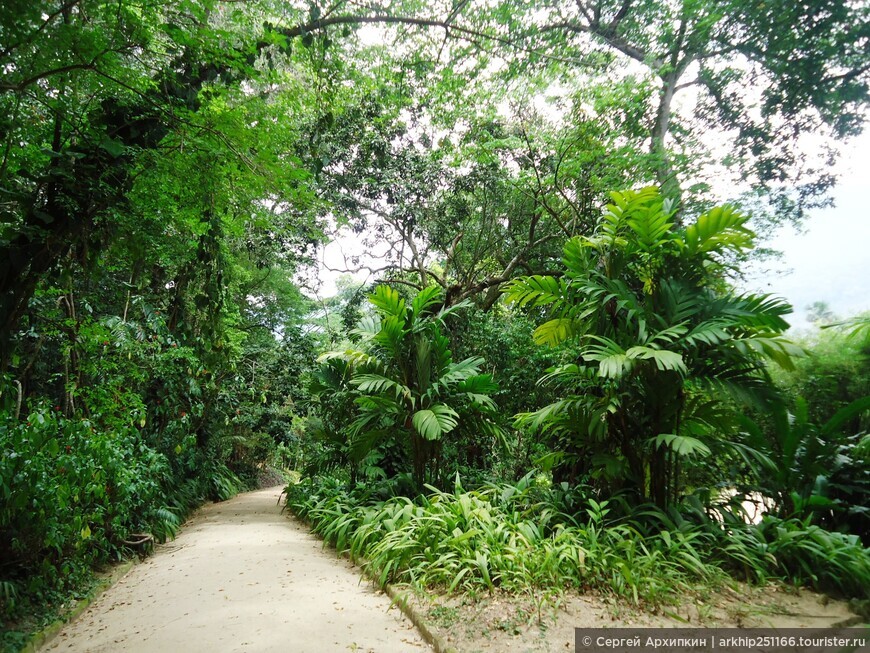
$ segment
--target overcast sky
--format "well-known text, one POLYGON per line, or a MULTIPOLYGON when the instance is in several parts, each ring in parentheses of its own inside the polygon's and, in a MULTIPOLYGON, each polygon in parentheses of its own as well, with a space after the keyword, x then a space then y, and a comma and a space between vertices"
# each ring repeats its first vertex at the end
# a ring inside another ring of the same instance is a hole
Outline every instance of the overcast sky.
POLYGON ((749 289, 782 295, 794 306, 795 312, 790 321, 795 328, 806 328, 806 306, 817 301, 826 301, 837 316, 847 317, 870 309, 870 185, 870 129, 848 145, 838 164, 841 178, 833 194, 835 207, 814 211, 800 235, 791 228, 783 228, 769 245, 785 254, 776 274, 757 276, 748 283, 749 289))

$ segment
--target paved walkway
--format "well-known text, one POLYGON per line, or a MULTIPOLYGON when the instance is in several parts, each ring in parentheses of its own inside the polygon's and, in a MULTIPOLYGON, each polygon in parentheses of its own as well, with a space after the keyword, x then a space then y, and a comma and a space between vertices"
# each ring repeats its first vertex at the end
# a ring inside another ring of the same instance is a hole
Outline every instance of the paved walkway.
POLYGON ((412 653, 430 650, 416 630, 384 594, 374 590, 348 562, 338 558, 277 505, 280 487, 240 495, 230 501, 206 506, 185 525, 176 539, 157 548, 156 554, 134 567, 124 578, 98 598, 91 607, 46 645, 43 651, 197 653, 245 652, 250 653, 328 653, 333 652, 412 653))

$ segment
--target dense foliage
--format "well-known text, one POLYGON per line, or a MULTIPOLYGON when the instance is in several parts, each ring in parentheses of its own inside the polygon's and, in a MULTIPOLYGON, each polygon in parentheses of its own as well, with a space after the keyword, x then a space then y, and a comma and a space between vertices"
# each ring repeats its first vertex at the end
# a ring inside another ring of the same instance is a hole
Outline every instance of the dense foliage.
POLYGON ((800 350, 780 336, 788 326, 781 316, 792 310, 784 301, 766 296, 738 295, 723 287, 724 272, 731 256, 751 247, 753 235, 746 227, 747 218, 729 206, 713 208, 683 228, 674 228, 675 209, 655 188, 615 194, 591 236, 572 238, 564 248, 563 275, 521 277, 507 286, 506 298, 521 307, 548 307, 552 318, 536 328, 533 338, 542 345, 574 340, 578 347, 566 364, 553 368, 544 379, 570 396, 518 417, 518 425, 548 432, 573 469, 572 482, 590 476, 607 485, 630 483, 641 499, 649 498, 662 508, 679 498, 679 459, 693 455, 708 455, 721 441, 727 414, 719 397, 757 398, 766 389, 765 356, 790 366, 789 354, 800 350))
POLYGON ((615 594, 634 602, 652 605, 676 601, 679 595, 724 583, 730 573, 752 580, 778 577, 865 598, 870 577, 870 550, 863 547, 857 537, 830 532, 798 519, 765 518, 758 526, 747 525, 725 505, 718 506, 720 519, 697 513, 666 513, 649 506, 637 511, 627 510, 621 496, 596 500, 590 487, 559 485, 526 477, 514 484, 493 484, 471 492, 457 485, 451 493, 433 490, 413 501, 403 497, 384 498, 384 488, 358 486, 350 490, 334 480, 312 480, 288 487, 288 505, 332 545, 362 562, 377 583, 402 582, 428 587, 476 592, 499 588, 517 593, 531 588, 561 591, 567 587, 615 594))
POLYGON ((849 0, 686 2, 545 1, 345 3, 197 0, 9 0, 0 5, 0 616, 4 630, 37 627, 45 609, 80 591, 90 570, 172 535, 192 507, 253 485, 270 464, 337 479, 290 488, 291 503, 331 540, 369 559, 381 580, 404 578, 467 589, 569 583, 655 603, 667 584, 715 583, 724 570, 753 577, 785 576, 854 594, 866 586, 868 478, 866 317, 858 317, 797 348, 783 338, 789 306, 775 298, 739 295, 729 286, 733 269, 753 253, 753 230, 800 219, 806 208, 826 202, 837 141, 860 132, 870 86, 868 7, 849 0), (358 246, 337 272, 370 272, 365 282, 343 280, 335 298, 317 301, 317 249, 336 234, 358 246), (724 529, 719 504, 734 495, 764 504, 770 513, 756 529, 737 518, 724 529), (372 506, 365 493, 383 484, 397 497, 372 506), (803 147, 806 136, 832 145, 821 153, 803 147), (458 473, 473 490, 449 490, 458 473), (653 520, 637 515, 655 502, 653 520))
MULTIPOLYGON (((865 599, 868 575, 866 434, 856 430, 864 426, 870 396, 851 402, 822 423, 810 421, 806 402, 772 377, 799 382, 813 353, 783 337, 790 306, 778 298, 735 293, 727 281, 737 256, 754 247, 746 217, 732 207, 714 207, 683 227, 675 225, 675 207, 655 188, 614 193, 592 233, 567 241, 560 274, 520 277, 505 286, 506 298, 541 323, 503 313, 498 323, 461 324, 454 335, 462 347, 499 345, 502 355, 518 351, 539 364, 540 383, 568 396, 549 403, 533 391, 526 372, 495 354, 508 392, 503 405, 520 407, 511 436, 489 444, 490 458, 509 458, 509 465, 467 465, 460 452, 441 451, 476 489, 449 491, 444 478, 424 494, 404 480, 402 468, 345 484, 340 472, 287 487, 288 504, 330 543, 362 560, 379 583, 398 581, 455 591, 553 589, 564 586, 604 591, 651 604, 675 598, 674 593, 719 584, 730 574, 754 581, 777 577, 865 599), (523 468, 539 470, 513 484, 502 481, 523 468), (529 436, 541 446, 535 451, 509 446, 529 436), (531 341, 553 348, 550 357, 535 356, 531 341), (512 340, 517 324, 526 326, 525 346, 512 340), (753 516, 746 506, 754 501, 762 512, 753 516), (783 370, 771 375, 769 363, 783 370)), ((344 398, 321 411, 341 420, 335 430, 357 438, 362 428, 396 411, 390 407, 401 396, 415 402, 412 390, 383 375, 357 374, 350 364, 372 364, 371 351, 351 349, 327 354, 318 378, 333 380, 328 396, 344 398), (362 408, 362 416, 352 423, 353 401, 362 408)), ((374 314, 348 335, 367 341, 376 338, 394 360, 419 361, 420 340, 406 342, 386 335, 374 314)), ((436 286, 417 294, 408 310, 399 293, 381 285, 371 299, 379 314, 412 317, 423 302, 439 297, 436 286)), ((468 433, 461 440, 469 451, 480 442, 468 433)))
MULTIPOLYGON (((276 70, 255 61, 261 19, 256 12, 231 14, 211 2, 157 2, 144 9, 136 3, 83 0, 70 2, 10 2, 0 8, 0 140, 0 540, 0 622, 37 626, 43 604, 60 605, 70 592, 78 592, 92 565, 107 563, 174 534, 187 512, 207 498, 224 498, 253 483, 278 442, 288 439, 292 418, 287 403, 300 398, 298 375, 313 363, 314 344, 300 329, 310 303, 292 282, 292 275, 321 236, 306 171, 292 152, 299 135, 293 120, 310 114, 300 87, 254 94, 276 70)), ((302 59, 282 70, 310 71, 310 62, 302 59)))

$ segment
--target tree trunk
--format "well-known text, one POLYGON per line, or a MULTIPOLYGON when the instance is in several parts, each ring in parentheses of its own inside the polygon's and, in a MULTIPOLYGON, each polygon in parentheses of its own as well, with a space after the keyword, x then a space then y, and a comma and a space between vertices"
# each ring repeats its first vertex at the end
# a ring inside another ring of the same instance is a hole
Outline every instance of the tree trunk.
POLYGON ((674 71, 661 78, 662 84, 659 94, 659 102, 655 121, 651 135, 650 152, 659 159, 656 163, 656 177, 664 196, 673 198, 679 201, 681 197, 681 189, 667 152, 666 143, 669 132, 673 100, 679 75, 674 71))

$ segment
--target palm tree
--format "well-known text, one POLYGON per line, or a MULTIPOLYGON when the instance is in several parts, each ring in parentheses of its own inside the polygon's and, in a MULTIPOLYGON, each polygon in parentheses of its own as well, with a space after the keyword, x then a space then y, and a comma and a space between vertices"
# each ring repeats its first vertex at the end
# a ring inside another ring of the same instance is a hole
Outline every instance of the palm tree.
POLYGON ((781 336, 789 326, 783 318, 792 308, 783 300, 765 295, 738 295, 725 284, 734 256, 752 248, 754 235, 745 225, 747 218, 730 206, 714 208, 683 229, 675 226, 673 205, 654 187, 637 191, 615 192, 592 237, 575 237, 565 244, 562 276, 532 276, 519 279, 507 285, 507 300, 519 306, 544 307, 551 317, 533 332, 538 344, 571 343, 575 348, 574 361, 552 370, 542 381, 564 387, 568 396, 537 411, 517 416, 517 424, 551 432, 586 473, 603 482, 629 482, 641 501, 651 499, 662 508, 677 497, 681 457, 710 455, 709 440, 721 419, 724 394, 744 399, 761 397, 770 387, 763 361, 769 357, 786 366, 800 349, 781 336))
POLYGON ((476 356, 454 363, 444 330, 444 318, 465 305, 459 304, 445 308, 441 289, 433 285, 421 291, 408 304, 398 291, 386 285, 379 285, 368 299, 376 311, 364 318, 353 332, 360 340, 354 348, 327 353, 320 358, 327 360, 339 358, 349 363, 353 370, 350 383, 356 390, 357 417, 348 428, 348 450, 352 460, 360 460, 385 436, 394 435, 407 442, 410 448, 414 478, 419 488, 429 480, 429 466, 444 437, 451 432, 475 429, 493 436, 500 434, 500 428, 489 418, 495 411, 495 405, 489 395, 498 389, 490 374, 480 373, 485 359, 476 356))

